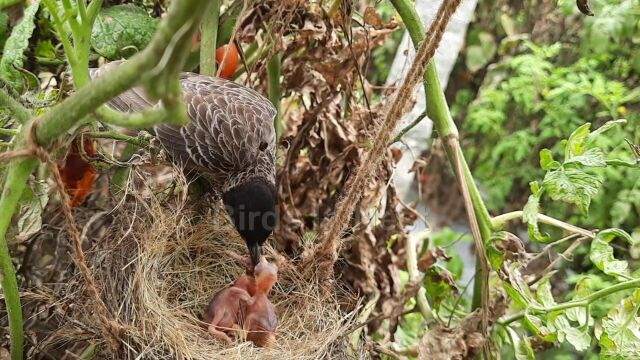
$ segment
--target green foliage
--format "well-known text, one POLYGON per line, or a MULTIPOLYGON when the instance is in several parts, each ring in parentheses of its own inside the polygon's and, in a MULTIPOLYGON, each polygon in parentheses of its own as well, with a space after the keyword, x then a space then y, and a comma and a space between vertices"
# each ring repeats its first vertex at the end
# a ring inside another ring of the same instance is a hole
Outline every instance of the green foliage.
POLYGON ((619 306, 613 307, 609 313, 602 321, 602 327, 600 336, 600 344, 604 358, 625 359, 640 358, 640 317, 638 317, 638 312, 640 308, 640 290, 636 290, 632 296, 622 301, 619 306))
MULTIPOLYGON (((612 136, 606 139, 595 139, 596 134, 582 145, 591 145, 595 141, 600 149, 607 148, 615 158, 629 158, 625 138, 637 143, 640 139, 640 127, 633 125, 640 120, 640 116, 628 110, 640 104, 640 88, 631 63, 640 53, 634 53, 635 57, 615 56, 629 53, 620 43, 615 53, 590 55, 575 59, 563 50, 562 44, 538 45, 525 41, 520 45, 526 51, 511 57, 506 57, 489 71, 477 98, 470 104, 463 126, 474 174, 481 181, 489 209, 497 210, 519 206, 526 201, 521 195, 528 186, 529 179, 543 174, 533 160, 533 154, 540 152, 540 161, 544 171, 559 165, 551 160, 563 148, 556 144, 558 139, 569 136, 568 130, 584 123, 585 119, 599 125, 607 120, 625 116, 631 126, 613 130, 612 136), (610 61, 614 61, 621 65, 612 69, 610 61)), ((614 224, 630 231, 640 218, 640 208, 628 199, 638 197, 636 182, 631 169, 604 167, 604 158, 600 150, 591 150, 566 160, 562 170, 548 174, 546 187, 553 199, 561 199, 576 205, 578 211, 572 219, 591 224, 595 227, 608 227, 615 218, 614 224), (589 218, 583 217, 592 200, 598 203, 597 210, 590 212, 589 218), (602 168, 587 172, 581 172, 575 164, 602 168), (594 189, 603 186, 607 190, 594 198, 594 189), (575 196, 579 192, 586 192, 587 196, 575 196), (580 184, 571 180, 578 178, 583 179, 580 184), (600 184, 601 178, 606 178, 608 183, 600 184), (624 190, 626 196, 620 196, 624 190)), ((553 208, 552 215, 562 214, 572 207, 553 208)), ((464 103, 468 101, 468 95, 456 97, 464 103)), ((531 207, 535 207, 535 199, 530 199, 531 207)), ((459 103, 453 107, 459 109, 464 105, 459 103)), ((634 8, 637 13, 640 5, 634 8)))
POLYGON ((146 47, 155 32, 158 23, 158 19, 150 17, 143 8, 127 4, 102 9, 99 13, 92 30, 91 44, 94 50, 102 56, 110 60, 117 60, 121 58, 127 58, 146 47))
POLYGON ((23 68, 24 52, 28 47, 31 36, 35 27, 34 19, 39 7, 39 2, 35 1, 28 7, 24 10, 24 15, 19 24, 14 27, 9 38, 5 41, 2 57, 0 60, 0 78, 10 83, 21 93, 24 86, 23 81, 23 74, 27 72, 23 68))
POLYGON ((619 278, 628 278, 628 263, 625 261, 615 259, 610 242, 617 237, 622 238, 632 245, 633 241, 630 235, 624 231, 619 229, 609 229, 599 232, 592 242, 590 253, 590 258, 596 267, 608 275, 615 276, 619 278))
POLYGON ((540 151, 540 166, 546 173, 541 184, 535 181, 530 184, 532 193, 523 209, 523 221, 529 225, 529 238, 539 241, 548 241, 548 236, 540 234, 537 217, 540 207, 540 200, 543 194, 547 194, 554 200, 576 205, 583 215, 587 215, 592 198, 596 196, 602 183, 601 178, 588 171, 593 168, 607 167, 604 151, 596 146, 598 137, 608 130, 619 124, 625 123, 624 119, 608 122, 598 129, 591 133, 589 123, 582 125, 571 134, 567 140, 562 142, 564 146, 564 161, 560 162, 555 160, 550 150, 544 149, 540 151))
POLYGON ((17 223, 18 234, 21 238, 25 238, 38 232, 39 232, 42 226, 42 214, 49 199, 49 187, 46 182, 35 181, 31 187, 26 187, 20 201, 20 206, 19 217, 17 223))

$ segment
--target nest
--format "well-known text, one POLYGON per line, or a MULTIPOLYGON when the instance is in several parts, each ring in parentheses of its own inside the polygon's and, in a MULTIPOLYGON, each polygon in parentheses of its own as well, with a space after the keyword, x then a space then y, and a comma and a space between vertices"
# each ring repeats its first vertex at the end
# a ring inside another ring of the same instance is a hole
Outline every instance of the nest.
MULTIPOLYGON (((222 343, 207 333, 205 324, 201 321, 204 310, 215 293, 228 286, 245 271, 243 265, 228 256, 229 251, 244 255, 247 249, 220 207, 203 215, 189 207, 184 200, 173 198, 163 201, 153 196, 143 199, 136 195, 134 200, 128 201, 110 215, 110 219, 94 239, 84 238, 94 244, 87 253, 104 301, 112 316, 124 329, 120 338, 121 349, 115 354, 107 350, 106 344, 98 346, 97 358, 144 359, 243 359, 266 358, 296 359, 345 358, 347 346, 343 336, 348 331, 352 318, 340 309, 349 296, 345 291, 299 277, 301 272, 286 258, 267 248, 267 257, 279 267, 278 281, 269 296, 275 307, 279 320, 275 346, 267 349, 257 348, 252 343, 239 340, 231 344, 222 343)), ((68 348, 69 343, 100 344, 105 342, 106 335, 101 333, 93 302, 81 289, 86 285, 76 273, 65 288, 65 299, 56 302, 67 302, 61 325, 41 346, 45 348, 68 348)))

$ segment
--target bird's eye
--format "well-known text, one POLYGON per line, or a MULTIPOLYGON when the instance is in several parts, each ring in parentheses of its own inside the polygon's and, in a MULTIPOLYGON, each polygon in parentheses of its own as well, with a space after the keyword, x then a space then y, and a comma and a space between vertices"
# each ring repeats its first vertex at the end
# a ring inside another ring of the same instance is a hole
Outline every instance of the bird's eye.
POLYGON ((260 151, 265 151, 267 148, 268 147, 268 143, 266 142, 261 142, 259 148, 260 151))

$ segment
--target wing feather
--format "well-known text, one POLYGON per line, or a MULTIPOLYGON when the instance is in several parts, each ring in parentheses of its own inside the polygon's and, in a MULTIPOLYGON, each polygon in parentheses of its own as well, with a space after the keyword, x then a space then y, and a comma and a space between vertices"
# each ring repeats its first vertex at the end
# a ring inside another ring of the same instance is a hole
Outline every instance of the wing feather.
MULTIPOLYGON (((230 81, 191 73, 182 73, 181 80, 183 94, 191 122, 183 127, 172 125, 160 125, 153 128, 158 140, 175 161, 179 161, 187 167, 197 168, 208 173, 203 175, 208 176, 219 189, 234 186, 252 176, 263 176, 273 183, 275 179, 275 131, 273 123, 276 111, 270 101, 253 90, 230 81)), ((110 106, 121 111, 139 111, 157 105, 148 101, 142 88, 133 88, 119 95, 109 102, 110 106)), ((102 75, 120 62, 114 62, 98 69, 91 69, 91 78, 102 75)))

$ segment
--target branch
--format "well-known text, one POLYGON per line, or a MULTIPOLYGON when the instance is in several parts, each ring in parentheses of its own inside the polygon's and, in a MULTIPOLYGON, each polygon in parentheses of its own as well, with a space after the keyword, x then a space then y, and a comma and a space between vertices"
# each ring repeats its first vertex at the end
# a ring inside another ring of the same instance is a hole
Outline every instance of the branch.
POLYGON ((401 141, 404 135, 407 133, 416 126, 427 116, 427 112, 426 111, 422 113, 415 119, 409 124, 398 132, 398 133, 388 144, 389 146, 401 141))
MULTIPOLYGON (((632 289, 640 288, 640 278, 622 282, 598 291, 580 300, 574 300, 549 307, 530 306, 531 310, 538 313, 547 313, 575 307, 585 307, 598 300, 617 292, 632 289)), ((525 316, 525 312, 522 311, 499 321, 500 324, 505 326, 513 322, 521 319, 525 316)))
POLYGON ((26 123, 31 118, 31 114, 29 110, 11 96, 4 88, 0 88, 0 106, 7 108, 15 117, 18 121, 22 124, 26 123))
POLYGON ((150 143, 147 138, 140 136, 132 137, 134 136, 128 136, 114 130, 106 130, 108 131, 92 132, 87 133, 91 138, 98 139, 110 139, 120 141, 122 141, 140 148, 148 146, 150 143))
MULTIPOLYGON (((543 214, 538 214, 537 216, 539 221, 546 224, 561 228, 570 232, 578 234, 590 238, 594 238, 596 235, 596 233, 576 226, 551 217, 543 214)), ((517 219, 522 219, 523 211, 520 210, 511 212, 494 217, 491 220, 492 228, 495 229, 502 228, 506 222, 517 219)))

